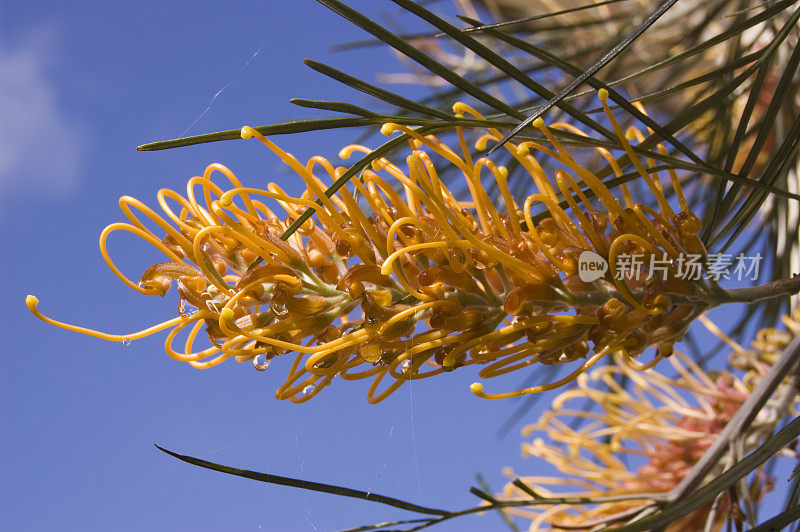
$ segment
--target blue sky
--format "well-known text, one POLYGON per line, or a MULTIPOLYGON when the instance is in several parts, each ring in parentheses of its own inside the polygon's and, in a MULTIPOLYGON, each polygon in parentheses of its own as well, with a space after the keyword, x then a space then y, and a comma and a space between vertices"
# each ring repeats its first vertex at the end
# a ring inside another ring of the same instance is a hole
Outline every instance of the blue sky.
MULTIPOLYGON (((529 473, 535 464, 520 458, 518 428, 502 441, 495 432, 509 414, 509 402, 479 400, 467 390, 475 371, 455 372, 407 386, 378 406, 367 405, 365 383, 337 383, 303 406, 273 399, 284 366, 262 373, 232 362, 202 372, 170 359, 162 352, 163 334, 122 346, 46 326, 29 314, 23 304, 26 293, 37 294, 44 312, 56 318, 112 332, 133 331, 174 316, 177 305, 173 292, 163 299, 138 295, 120 283, 103 264, 96 241, 103 226, 123 219, 116 198, 129 194, 153 206, 158 188, 183 189, 185 181, 213 162, 223 162, 250 186, 293 178, 256 142, 235 141, 152 153, 135 151, 143 142, 193 134, 320 115, 290 105, 289 97, 358 100, 359 96, 303 66, 302 59, 309 56, 373 81, 372 60, 390 72, 404 69, 387 51, 374 50, 332 54, 328 46, 364 37, 362 33, 312 0, 287 2, 0 2, 0 250, 0 312, 3 343, 0 359, 0 528, 13 530, 331 530, 413 515, 379 505, 257 483, 185 465, 155 450, 153 442, 186 454, 234 466, 362 489, 449 509, 465 508, 477 502, 467 491, 479 470, 496 490, 503 484, 502 466, 529 473)), ((284 136, 275 140, 301 158, 317 154, 332 157, 355 136, 352 132, 284 136)), ((111 241, 114 256, 132 276, 156 260, 148 247, 123 237, 111 241)), ((503 529, 494 514, 441 526, 433 530, 503 529)), ((391 18, 394 8, 353 0, 351 4, 391 18)))

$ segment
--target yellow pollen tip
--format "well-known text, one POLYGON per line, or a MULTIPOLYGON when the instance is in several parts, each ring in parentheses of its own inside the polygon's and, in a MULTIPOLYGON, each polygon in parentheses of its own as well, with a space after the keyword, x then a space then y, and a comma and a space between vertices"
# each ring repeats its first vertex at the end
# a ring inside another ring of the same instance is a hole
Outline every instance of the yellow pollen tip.
POLYGON ((27 295, 26 298, 25 302, 27 307, 32 311, 36 308, 39 302, 38 298, 35 296, 31 295, 27 295))
POLYGON ((542 128, 545 126, 544 121, 541 116, 540 118, 535 119, 532 123, 533 126, 538 128, 542 128))
POLYGON ((479 394, 483 392, 483 384, 479 382, 475 382, 470 385, 470 390, 475 394, 479 394))
POLYGON ((523 157, 528 156, 530 152, 528 146, 526 145, 520 145, 517 150, 517 155, 523 157))
POLYGON ((224 308, 219 312, 219 317, 220 321, 228 322, 232 322, 234 317, 234 313, 232 309, 228 308, 224 308))
POLYGON ((475 146, 476 150, 481 151, 482 151, 486 150, 487 146, 487 140, 489 140, 485 137, 481 137, 475 142, 475 146))
POLYGON ((455 113, 456 117, 461 118, 463 117, 463 113, 467 112, 467 106, 462 102, 456 102, 452 107, 453 112, 455 113))
POLYGON ((226 207, 230 206, 233 202, 232 198, 232 194, 226 193, 222 195, 218 201, 219 205, 226 207))
POLYGON ((630 128, 626 131, 625 136, 627 140, 633 140, 636 138, 636 134, 634 130, 631 128, 630 128))
POLYGON ((598 94, 599 98, 603 101, 607 100, 609 96, 608 90, 604 88, 602 88, 598 90, 598 94))
POLYGON ((498 171, 500 174, 504 179, 508 177, 509 173, 507 168, 504 166, 499 166, 498 169, 498 171))
POLYGON ((394 124, 389 123, 385 123, 381 128, 381 133, 386 136, 391 136, 395 130, 394 124))
POLYGON ((253 131, 251 127, 249 126, 243 126, 240 131, 240 135, 242 139, 250 139, 253 135, 253 131))

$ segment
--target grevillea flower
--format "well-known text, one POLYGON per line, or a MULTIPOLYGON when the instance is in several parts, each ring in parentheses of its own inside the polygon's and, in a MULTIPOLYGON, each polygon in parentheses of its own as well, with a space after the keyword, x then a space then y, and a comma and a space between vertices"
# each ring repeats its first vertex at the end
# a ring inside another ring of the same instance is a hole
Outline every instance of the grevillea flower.
MULTIPOLYGON (((715 335, 722 340, 732 349, 729 359, 730 366, 745 372, 742 380, 749 389, 755 389, 769 370, 778 360, 795 337, 800 334, 800 306, 790 315, 783 316, 781 320, 785 328, 784 330, 770 327, 759 330, 749 348, 742 346, 723 332, 709 319, 704 316, 699 317, 700 321, 715 335)), ((775 395, 779 396, 789 394, 788 387, 792 386, 789 377, 780 385, 775 395)), ((792 413, 800 416, 800 410, 797 405, 793 405, 792 413)))
MULTIPOLYGON (((558 469, 564 477, 534 476, 519 478, 525 485, 543 497, 594 497, 615 496, 622 500, 592 504, 562 505, 508 510, 531 520, 530 531, 553 530, 589 530, 602 524, 610 526, 627 522, 652 503, 654 494, 667 493, 683 479, 748 397, 752 388, 728 371, 709 375, 682 354, 676 352, 669 360, 678 373, 677 380, 653 370, 633 371, 624 362, 596 369, 579 377, 576 388, 560 394, 537 423, 524 429, 523 435, 538 434, 533 441, 523 444, 523 455, 540 458, 558 469), (623 378, 629 381, 623 388, 623 378)), ((675 532, 689 530, 719 530, 730 514, 740 523, 744 516, 730 490, 720 495, 713 510, 711 504, 702 507, 671 524, 666 530, 675 532)), ((749 453, 773 433, 777 423, 787 414, 784 394, 778 393, 759 413, 742 439, 743 453, 749 453)), ((771 488, 771 480, 758 471, 749 485, 749 499, 756 501, 771 488)), ((508 484, 501 498, 508 500, 530 500, 530 495, 514 484, 508 484)), ((708 477, 718 476, 736 460, 730 453, 708 477)))
MULTIPOLYGON (((129 222, 109 225, 101 234, 101 253, 113 272, 137 293, 162 296, 176 284, 181 306, 180 316, 135 334, 111 335, 61 323, 42 315, 33 296, 26 302, 33 313, 51 324, 113 341, 139 338, 167 328, 166 351, 173 358, 204 369, 230 358, 264 370, 272 358, 295 353, 288 376, 275 395, 298 402, 309 400, 338 376, 345 380, 373 378, 367 400, 379 402, 408 380, 425 378, 466 365, 481 364, 480 376, 487 379, 536 364, 578 363, 572 374, 561 381, 503 394, 487 394, 480 383, 472 384, 473 393, 486 398, 508 397, 554 388, 571 380, 609 353, 619 353, 629 364, 644 368, 669 355, 693 318, 713 302, 712 285, 704 279, 690 281, 677 278, 676 259, 680 254, 706 255, 697 234, 701 222, 688 209, 675 172, 669 172, 667 184, 638 157, 630 143, 643 136, 637 129, 622 130, 606 103, 607 94, 601 90, 602 103, 628 157, 646 185, 649 198, 636 204, 623 184, 619 200, 596 175, 578 163, 550 128, 582 132, 567 124, 535 124, 549 141, 505 145, 530 180, 534 193, 518 204, 507 187, 508 171, 486 158, 473 159, 461 128, 456 128, 457 146, 395 124, 384 124, 383 133, 402 132, 409 136, 411 149, 403 166, 380 157, 358 178, 328 198, 325 187, 346 172, 319 156, 302 163, 252 128, 244 127, 241 136, 260 140, 304 181, 307 190, 295 198, 271 182, 265 189, 244 187, 229 169, 216 163, 188 181, 185 197, 167 188, 157 192, 161 215, 134 198, 123 197, 119 203, 129 222), (137 283, 121 272, 106 252, 106 238, 115 231, 129 231, 151 244, 167 259, 148 268, 137 283), (454 165, 463 176, 471 197, 459 201, 438 177, 436 165, 454 165), (585 282, 579 277, 578 260, 586 251, 611 265, 598 279, 585 282), (627 278, 614 268, 620 254, 640 254, 644 264, 642 275, 627 278), (317 213, 285 241, 278 237, 310 206, 317 213), (551 158, 564 168, 547 177, 536 157, 551 158), (666 260, 662 275, 647 276, 649 259, 666 260), (658 351, 652 362, 644 365, 633 360, 651 345, 658 351), (675 212, 662 191, 667 185, 677 192, 679 212, 675 212), (142 216, 164 231, 159 236, 144 225, 142 216), (496 205, 486 191, 497 186, 501 198, 496 205), (228 182, 220 185, 211 178, 219 172, 228 182), (173 347, 180 335, 184 345, 173 347)), ((479 150, 502 134, 490 129, 477 142, 479 150)), ((619 176, 622 166, 607 149, 599 149, 619 176)), ((458 115, 478 113, 460 102, 453 108, 458 115)), ((371 150, 348 145, 340 156, 371 150)))

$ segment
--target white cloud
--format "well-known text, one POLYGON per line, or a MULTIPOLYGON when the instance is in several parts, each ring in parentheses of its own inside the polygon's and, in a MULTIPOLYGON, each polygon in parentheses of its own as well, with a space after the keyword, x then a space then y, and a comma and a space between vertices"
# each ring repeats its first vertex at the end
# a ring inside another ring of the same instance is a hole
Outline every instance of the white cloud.
POLYGON ((47 27, 30 30, 14 47, 0 40, 0 196, 12 193, 29 193, 61 196, 69 193, 76 188, 81 173, 83 152, 86 139, 83 127, 76 125, 74 120, 64 108, 56 82, 52 78, 50 70, 57 57, 59 49, 53 32, 47 27))

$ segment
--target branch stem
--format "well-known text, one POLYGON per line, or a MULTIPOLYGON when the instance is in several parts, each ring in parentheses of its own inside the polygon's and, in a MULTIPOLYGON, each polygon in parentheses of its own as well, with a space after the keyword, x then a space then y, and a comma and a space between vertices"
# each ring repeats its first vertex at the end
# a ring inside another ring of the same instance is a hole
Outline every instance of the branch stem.
POLYGON ((784 295, 794 295, 800 292, 800 274, 787 279, 782 279, 761 285, 750 287, 724 290, 721 294, 721 299, 718 304, 738 302, 752 303, 784 295))

